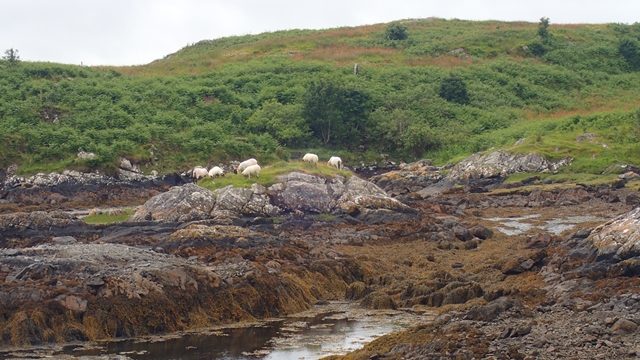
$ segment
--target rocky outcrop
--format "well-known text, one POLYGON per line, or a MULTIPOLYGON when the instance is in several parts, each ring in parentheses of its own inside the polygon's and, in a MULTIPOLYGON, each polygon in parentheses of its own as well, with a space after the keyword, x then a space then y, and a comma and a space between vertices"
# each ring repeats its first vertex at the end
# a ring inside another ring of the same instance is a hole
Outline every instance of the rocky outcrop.
POLYGON ((150 197, 150 192, 166 190, 169 186, 185 184, 189 179, 175 175, 168 175, 160 177, 151 175, 144 175, 140 173, 138 168, 129 162, 123 162, 121 170, 113 176, 97 173, 83 173, 73 170, 66 170, 61 173, 52 173, 48 174, 40 173, 30 177, 12 176, 7 177, 0 185, 0 197, 4 202, 27 205, 52 204, 58 204, 66 202, 103 202, 109 200, 122 200, 145 199, 150 197))
POLYGON ((640 207, 635 209, 597 227, 591 231, 588 237, 581 239, 577 236, 568 239, 563 242, 562 246, 570 249, 565 256, 557 260, 556 264, 565 263, 564 267, 575 268, 567 273, 569 277, 582 276, 594 279, 621 276, 634 276, 640 274, 640 207))
POLYGON ((261 232, 233 226, 210 226, 193 224, 186 228, 175 231, 152 251, 147 248, 105 243, 82 244, 67 240, 19 249, 0 249, 0 335, 0 346, 39 344, 45 342, 67 342, 148 335, 283 315, 307 309, 320 298, 331 299, 341 298, 348 284, 362 279, 362 270, 348 259, 337 259, 337 253, 320 249, 316 252, 311 245, 294 240, 279 239, 261 232))
POLYGON ((173 187, 168 191, 158 195, 148 200, 144 205, 140 206, 136 212, 129 220, 134 222, 141 221, 184 222, 207 219, 212 211, 216 203, 216 196, 212 191, 193 184, 186 184, 182 186, 173 187))
POLYGON ((488 191, 492 188, 499 187, 507 176, 511 174, 524 172, 555 173, 558 168, 571 164, 572 158, 566 158, 557 162, 552 162, 537 154, 510 154, 501 150, 485 155, 478 153, 474 154, 455 165, 441 167, 433 166, 431 160, 427 159, 408 164, 400 164, 399 169, 371 177, 371 181, 382 188, 393 197, 415 193, 424 198, 450 189, 457 184, 465 184, 465 192, 475 193, 488 191))
POLYGON ((400 164, 399 169, 371 177, 369 180, 383 189, 392 196, 400 195, 415 192, 441 181, 444 177, 442 173, 443 167, 433 166, 432 161, 427 159, 407 164, 400 164))
POLYGON ((150 220, 168 222, 182 222, 198 220, 247 216, 273 217, 284 213, 298 212, 316 214, 349 214, 352 218, 371 223, 377 223, 402 220, 406 220, 416 214, 415 210, 395 199, 391 198, 380 188, 371 182, 352 176, 347 180, 340 176, 329 179, 298 172, 294 172, 277 177, 282 182, 266 187, 254 183, 250 189, 228 186, 213 192, 193 184, 173 188, 166 193, 158 195, 139 208, 129 221, 139 221, 150 220))
POLYGON ((572 158, 566 158, 557 162, 552 162, 537 154, 510 154, 500 150, 486 155, 477 153, 461 161, 452 168, 447 175, 447 179, 457 182, 466 182, 486 178, 505 178, 510 174, 526 172, 556 172, 558 168, 571 164, 572 158))

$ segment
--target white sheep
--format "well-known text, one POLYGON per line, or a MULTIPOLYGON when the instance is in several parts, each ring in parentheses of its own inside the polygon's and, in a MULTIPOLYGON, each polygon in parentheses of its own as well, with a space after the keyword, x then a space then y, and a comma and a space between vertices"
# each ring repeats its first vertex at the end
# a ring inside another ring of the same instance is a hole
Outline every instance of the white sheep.
POLYGON ((308 153, 304 155, 303 160, 303 161, 311 164, 316 165, 318 161, 318 157, 316 154, 308 153))
POLYGON ((336 156, 332 156, 327 163, 329 165, 337 168, 338 169, 342 169, 342 162, 341 158, 336 156))
POLYGON ((207 176, 208 174, 208 170, 205 168, 200 166, 196 166, 193 170, 192 174, 193 178, 197 181, 199 179, 207 176))
POLYGON ((247 167, 258 164, 257 160, 253 158, 252 158, 242 162, 237 166, 236 173, 242 173, 247 167))
POLYGON ((214 178, 220 176, 224 176, 224 170, 218 166, 215 166, 209 170, 208 175, 209 177, 214 178))
POLYGON ((242 172, 243 175, 248 177, 251 178, 251 175, 256 175, 257 178, 259 178, 259 173, 260 175, 261 168, 259 165, 255 164, 256 165, 252 165, 245 168, 242 172))

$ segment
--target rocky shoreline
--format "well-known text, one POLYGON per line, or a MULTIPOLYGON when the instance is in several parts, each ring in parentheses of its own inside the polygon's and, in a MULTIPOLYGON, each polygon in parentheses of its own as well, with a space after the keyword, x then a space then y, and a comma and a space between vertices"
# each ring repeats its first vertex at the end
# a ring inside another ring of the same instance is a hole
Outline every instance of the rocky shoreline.
POLYGON ((404 332, 386 336, 345 357, 355 359, 448 358, 624 358, 640 355, 637 337, 640 263, 639 189, 622 185, 593 186, 560 184, 545 188, 537 179, 510 186, 500 185, 508 171, 553 171, 560 165, 526 157, 510 159, 533 166, 503 166, 504 154, 480 157, 482 172, 463 161, 464 177, 458 168, 436 168, 427 161, 401 165, 399 169, 364 180, 357 177, 327 179, 297 172, 282 176, 277 184, 266 187, 256 184, 248 190, 229 187, 213 191, 188 183, 188 178, 135 175, 105 182, 90 175, 39 175, 27 179, 7 178, 2 187, 4 206, 30 204, 41 211, 5 211, 0 217, 0 344, 6 347, 143 336, 285 315, 304 310, 321 301, 349 299, 371 309, 439 309, 441 316, 432 323, 418 325, 404 332), (127 222, 92 226, 58 208, 59 204, 100 203, 106 199, 128 199, 142 204, 127 222), (586 219, 559 235, 534 227, 518 235, 505 235, 494 220, 532 213, 546 220, 594 213, 612 220, 604 223, 586 219), (60 202, 52 198, 55 193, 68 199, 60 202))

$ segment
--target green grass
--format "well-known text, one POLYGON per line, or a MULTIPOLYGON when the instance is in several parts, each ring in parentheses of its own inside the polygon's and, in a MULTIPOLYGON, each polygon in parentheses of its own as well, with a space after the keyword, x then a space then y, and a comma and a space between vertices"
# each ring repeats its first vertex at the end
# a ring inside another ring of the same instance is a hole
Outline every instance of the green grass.
POLYGON ((87 216, 82 219, 88 224, 105 224, 117 222, 122 222, 128 219, 135 211, 134 209, 125 209, 124 214, 111 216, 107 213, 101 213, 87 216))
POLYGON ((319 214, 313 215, 313 218, 319 221, 329 222, 330 221, 338 217, 335 215, 323 213, 324 214, 319 214))
POLYGON ((584 173, 568 173, 550 174, 528 173, 511 174, 504 182, 506 184, 518 182, 533 176, 540 176, 540 181, 548 178, 558 183, 575 184, 579 183, 583 184, 592 185, 609 184, 619 176, 616 174, 608 174, 604 175, 584 173))
POLYGON ((280 161, 272 165, 263 167, 260 173, 260 178, 246 178, 241 174, 227 174, 223 177, 212 179, 207 178, 199 181, 198 184, 199 185, 212 190, 219 189, 231 185, 240 188, 250 188, 253 183, 257 183, 268 187, 269 186, 279 182, 276 176, 296 171, 327 178, 332 178, 339 174, 347 178, 352 174, 346 170, 339 170, 323 163, 319 163, 315 165, 308 164, 300 161, 289 161, 291 162, 280 161))

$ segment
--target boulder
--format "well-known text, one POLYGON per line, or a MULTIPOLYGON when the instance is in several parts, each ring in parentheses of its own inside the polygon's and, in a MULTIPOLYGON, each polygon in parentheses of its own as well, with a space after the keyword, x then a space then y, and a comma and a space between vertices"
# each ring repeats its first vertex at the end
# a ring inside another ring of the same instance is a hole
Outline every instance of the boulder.
POLYGON ((469 230, 473 236, 478 238, 482 240, 490 239, 493 235, 493 233, 494 232, 482 225, 478 224, 479 225, 476 225, 470 229, 469 230))
POLYGON ((471 233, 468 229, 460 225, 457 225, 452 228, 453 234, 454 232, 455 237, 462 241, 468 241, 472 239, 473 239, 473 235, 471 233))
POLYGON ((544 248, 548 246, 551 242, 551 236, 549 233, 545 232, 544 233, 536 234, 538 235, 529 236, 526 243, 526 247, 530 249, 544 248))
POLYGON ((236 188, 230 185, 216 191, 217 199, 214 210, 217 211, 226 210, 240 214, 241 212, 242 214, 245 207, 253 195, 253 191, 251 189, 241 188, 236 188))
POLYGON ((625 335, 623 334, 635 333, 638 328, 638 325, 634 322, 630 320, 626 319, 619 319, 618 321, 614 323, 611 329, 612 332, 618 334, 625 335))
POLYGON ((165 222, 182 222, 205 219, 208 219, 216 203, 216 195, 211 191, 194 184, 186 184, 183 186, 173 187, 168 191, 158 195, 148 200, 144 205, 140 206, 136 212, 128 221, 133 222, 147 221, 151 220, 165 222))
POLYGON ((576 235, 567 237, 560 245, 567 249, 565 255, 551 262, 557 267, 559 263, 572 264, 572 266, 564 265, 565 271, 570 276, 576 276, 587 277, 591 279, 599 279, 608 277, 633 276, 640 274, 640 207, 621 215, 591 230, 587 238, 581 238, 576 235))
POLYGON ((286 183, 283 191, 276 197, 281 200, 276 205, 290 211, 298 210, 307 212, 322 213, 327 213, 331 211, 333 200, 329 194, 325 185, 314 182, 306 182, 295 180, 286 183))
POLYGON ((608 259, 613 258, 618 261, 635 257, 640 256, 640 207, 633 210, 599 226, 594 229, 585 241, 589 245, 596 251, 596 255, 598 259, 608 259))

